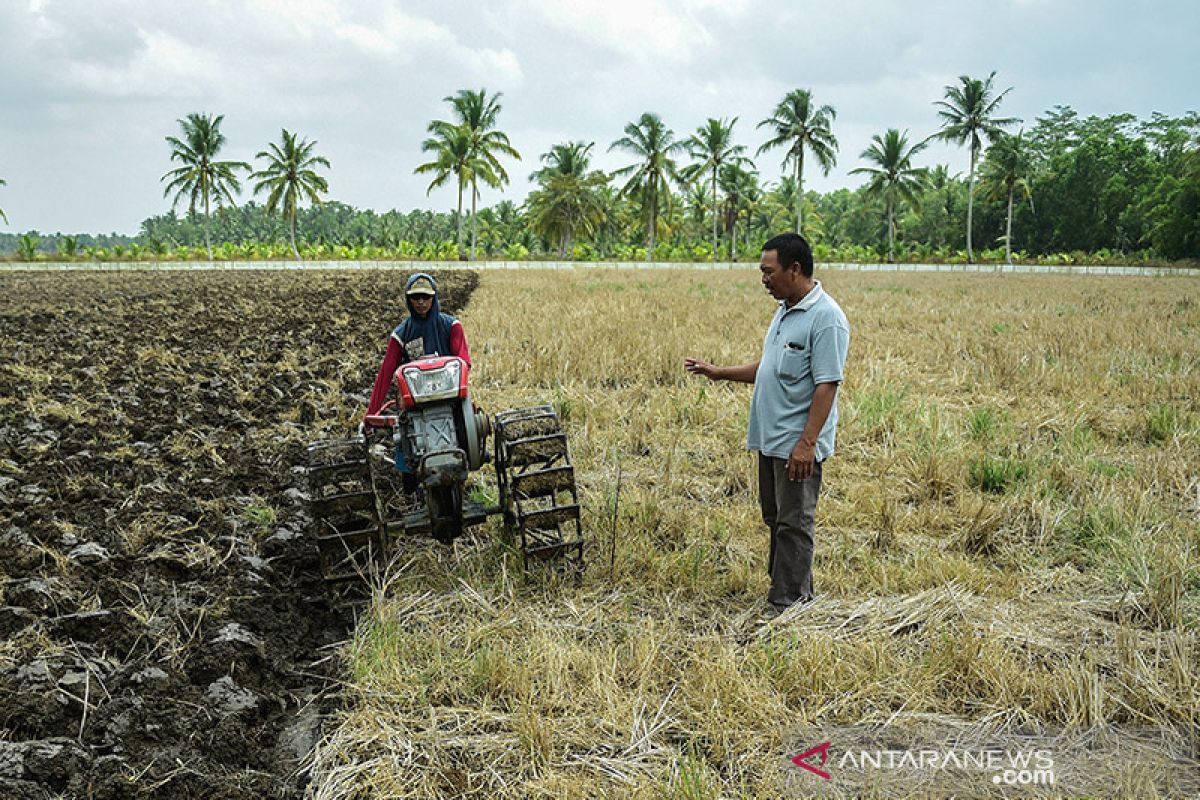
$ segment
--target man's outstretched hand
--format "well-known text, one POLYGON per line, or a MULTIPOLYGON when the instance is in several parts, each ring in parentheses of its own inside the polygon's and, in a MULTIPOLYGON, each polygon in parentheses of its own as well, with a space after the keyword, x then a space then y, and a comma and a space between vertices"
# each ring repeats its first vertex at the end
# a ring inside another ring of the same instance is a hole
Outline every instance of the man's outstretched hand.
POLYGON ((685 357, 684 362, 685 370, 689 373, 706 377, 710 380, 718 380, 718 367, 710 363, 691 357, 685 357))

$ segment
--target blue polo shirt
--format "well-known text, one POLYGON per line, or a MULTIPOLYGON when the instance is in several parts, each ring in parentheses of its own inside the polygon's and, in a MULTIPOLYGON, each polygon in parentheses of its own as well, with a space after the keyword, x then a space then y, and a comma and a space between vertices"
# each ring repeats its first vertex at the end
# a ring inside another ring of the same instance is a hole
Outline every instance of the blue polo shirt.
MULTIPOLYGON (((817 383, 841 382, 849 343, 849 324, 844 312, 818 282, 798 304, 787 309, 782 301, 766 333, 762 355, 756 375, 748 427, 747 448, 771 457, 787 459, 804 430, 817 383)), ((816 459, 821 462, 833 454, 838 412, 836 399, 816 441, 816 459)))

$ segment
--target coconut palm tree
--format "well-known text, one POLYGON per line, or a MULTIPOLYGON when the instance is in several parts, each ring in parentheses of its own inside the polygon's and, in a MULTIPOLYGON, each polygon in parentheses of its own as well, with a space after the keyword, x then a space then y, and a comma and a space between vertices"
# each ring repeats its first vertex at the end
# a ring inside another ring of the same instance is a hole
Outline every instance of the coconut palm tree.
POLYGON ((717 260, 719 204, 717 193, 718 174, 724 164, 744 165, 753 163, 743 155, 745 146, 733 143, 733 128, 739 118, 735 117, 729 121, 708 118, 705 124, 697 128, 696 132, 684 142, 689 153, 697 162, 684 169, 681 174, 686 180, 692 180, 705 172, 709 173, 713 208, 712 233, 713 260, 717 260))
MULTIPOLYGON (((762 228, 768 231, 778 230, 793 223, 797 196, 796 182, 794 176, 783 176, 779 181, 764 197, 757 211, 763 221, 762 228)), ((825 219, 812 202, 802 198, 804 205, 804 218, 807 235, 810 241, 822 238, 825 234, 825 219)))
POLYGON ((321 203, 320 193, 328 192, 327 180, 316 173, 315 168, 319 166, 330 168, 330 163, 325 157, 313 154, 317 142, 304 139, 297 140, 297 135, 283 128, 279 144, 271 143, 268 150, 259 152, 255 157, 266 162, 264 169, 252 173, 251 178, 258 180, 254 187, 255 196, 263 191, 268 193, 265 209, 268 215, 274 214, 278 207, 289 224, 291 249, 295 258, 301 260, 296 244, 297 212, 300 202, 306 197, 314 207, 321 203))
POLYGON ((970 166, 968 182, 968 205, 966 241, 968 262, 973 263, 972 235, 975 168, 983 146, 983 140, 994 141, 1004 128, 1020 121, 1016 118, 1002 118, 995 116, 998 107, 1012 86, 995 95, 992 83, 997 72, 993 71, 985 80, 975 79, 965 75, 959 77, 959 85, 948 85, 944 87, 944 99, 935 102, 942 125, 942 129, 931 137, 961 145, 968 144, 970 154, 970 166))
POLYGON ((251 171, 250 164, 238 161, 217 161, 216 156, 227 141, 220 128, 224 116, 193 113, 178 121, 182 131, 182 138, 171 136, 165 138, 171 148, 171 160, 180 162, 181 166, 163 175, 160 181, 169 181, 164 190, 164 197, 175 193, 172 209, 177 207, 186 195, 190 214, 196 214, 199 205, 203 209, 205 242, 208 259, 213 259, 209 225, 210 221, 210 205, 214 200, 220 209, 226 204, 235 205, 234 193, 240 193, 241 186, 236 173, 240 170, 251 171))
POLYGON ((530 175, 530 180, 542 182, 556 176, 570 176, 581 177, 587 174, 594 142, 571 141, 553 145, 550 150, 542 154, 540 159, 544 166, 530 175))
POLYGON ((707 179, 689 181, 682 189, 681 198, 685 219, 688 224, 688 236, 694 230, 703 231, 710 216, 719 217, 719 205, 712 202, 709 188, 707 184, 707 179))
POLYGON ((639 226, 638 216, 632 205, 621 193, 620 189, 610 185, 599 187, 597 194, 605 217, 597 228, 594 238, 599 253, 604 256, 610 255, 628 239, 629 233, 639 226))
POLYGON ((499 201, 493 208, 495 215, 495 225, 503 241, 507 245, 517 241, 526 228, 526 218, 514 202, 508 199, 499 201))
POLYGON ((607 176, 601 171, 588 171, 592 143, 572 142, 565 145, 556 145, 541 158, 548 165, 531 176, 540 183, 541 188, 531 193, 527 201, 529 223, 537 234, 548 240, 558 239, 560 259, 567 257, 576 232, 591 237, 607 217, 600 189, 608 184, 607 176))
POLYGON ((472 164, 468 177, 471 187, 471 259, 475 260, 477 232, 475 216, 479 192, 478 183, 481 178, 491 188, 499 188, 509 182, 509 177, 497 156, 504 155, 520 160, 521 156, 511 144, 507 135, 496 129, 497 116, 501 110, 500 99, 502 95, 498 93, 489 98, 486 89, 476 91, 465 89, 443 99, 451 104, 454 116, 467 133, 469 142, 468 160, 472 164))
POLYGON ((625 136, 613 141, 608 151, 620 150, 635 156, 636 162, 613 172, 615 176, 629 177, 620 191, 621 196, 638 197, 646 214, 647 234, 647 261, 653 260, 660 204, 669 208, 671 202, 670 181, 678 178, 678 167, 672 156, 685 150, 685 142, 675 140, 673 131, 665 126, 658 115, 648 112, 641 115, 637 122, 627 124, 624 129, 625 136))
POLYGON ((464 127, 441 121, 433 121, 429 126, 430 137, 422 143, 421 151, 433 154, 433 160, 415 167, 414 174, 432 173, 434 177, 427 189, 427 196, 434 189, 445 185, 452 176, 456 178, 458 200, 455 215, 458 253, 460 258, 464 255, 462 223, 462 196, 471 174, 470 137, 464 127))
POLYGON ((1031 155, 1025 142, 1023 130, 1015 135, 1001 134, 989 149, 981 166, 980 183, 988 199, 1006 198, 1007 204, 1005 242, 1006 263, 1011 265, 1012 222, 1015 196, 1019 190, 1032 205, 1032 198, 1028 178, 1031 166, 1031 155))
POLYGON ((589 171, 591 149, 595 143, 570 142, 555 145, 540 158, 545 166, 531 175, 531 179, 539 182, 541 189, 531 193, 527 201, 530 224, 537 234, 548 240, 558 239, 560 258, 567 258, 576 231, 591 237, 607 215, 598 189, 607 185, 609 178, 601 171, 589 171))
POLYGON ((884 199, 886 207, 889 263, 894 262, 895 212, 897 200, 903 201, 915 210, 920 208, 920 194, 923 190, 927 179, 927 169, 912 166, 912 158, 927 146, 928 141, 919 142, 909 147, 906 133, 892 128, 882 137, 876 135, 872 137, 872 143, 860 156, 877 166, 871 167, 862 167, 851 170, 849 174, 864 174, 870 176, 867 191, 884 199))
POLYGON ((757 151, 757 156, 776 147, 786 148, 782 166, 786 171, 789 161, 793 164, 793 175, 796 182, 796 228, 798 233, 803 233, 802 205, 803 201, 803 178, 805 151, 811 152, 826 176, 836 163, 837 140, 831 131, 832 122, 836 119, 836 110, 828 104, 814 109, 810 90, 796 89, 788 93, 777 106, 772 116, 759 122, 758 128, 766 127, 772 135, 757 151))
POLYGON ((726 163, 722 168, 719 177, 718 185, 724 194, 723 202, 726 232, 730 242, 729 261, 737 261, 737 222, 743 216, 749 219, 755 210, 762 194, 758 181, 757 173, 737 163, 726 163))

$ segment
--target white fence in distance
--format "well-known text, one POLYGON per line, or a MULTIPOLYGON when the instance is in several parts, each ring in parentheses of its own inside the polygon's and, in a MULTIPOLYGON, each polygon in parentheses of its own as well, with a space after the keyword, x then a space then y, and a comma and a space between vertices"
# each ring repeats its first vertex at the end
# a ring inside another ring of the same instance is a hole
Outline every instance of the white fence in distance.
MULTIPOLYGON (((0 262, 0 272, 87 271, 140 271, 267 270, 329 270, 382 269, 412 271, 469 269, 490 270, 539 269, 544 270, 585 269, 672 270, 689 269, 712 270, 757 269, 755 262, 638 262, 508 261, 385 261, 308 261, 175 261, 151 262, 0 262)), ((1101 275, 1114 276, 1200 277, 1200 269, 1106 265, 1038 265, 869 263, 817 262, 817 271, 832 270, 879 272, 982 273, 1101 275)))

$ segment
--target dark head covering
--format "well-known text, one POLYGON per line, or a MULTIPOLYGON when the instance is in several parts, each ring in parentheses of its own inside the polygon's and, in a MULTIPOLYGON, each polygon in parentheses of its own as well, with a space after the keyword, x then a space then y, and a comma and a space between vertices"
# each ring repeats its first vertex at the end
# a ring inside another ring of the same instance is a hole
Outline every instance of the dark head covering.
POLYGON ((393 335, 405 346, 406 360, 417 358, 420 354, 429 355, 450 355, 450 335, 451 327, 455 320, 453 316, 441 312, 436 282, 432 276, 426 273, 415 273, 408 278, 405 287, 405 300, 410 316, 394 330, 393 335), (428 281, 434 290, 432 306, 425 319, 420 319, 414 312, 408 292, 418 281, 428 281), (419 339, 423 341, 421 353, 415 353, 409 345, 419 339))

